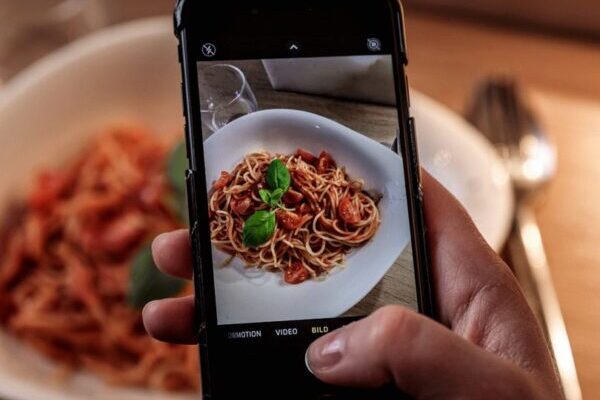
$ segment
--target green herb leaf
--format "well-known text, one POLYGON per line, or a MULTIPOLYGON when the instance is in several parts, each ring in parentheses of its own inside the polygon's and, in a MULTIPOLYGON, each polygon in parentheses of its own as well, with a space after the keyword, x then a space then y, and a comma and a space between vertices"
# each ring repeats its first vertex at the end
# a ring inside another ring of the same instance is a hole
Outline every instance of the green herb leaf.
POLYGON ((280 201, 283 196, 285 192, 283 189, 275 189, 271 194, 271 201, 269 204, 273 207, 277 206, 278 202, 280 201))
POLYGON ((185 195, 186 189, 185 174, 188 167, 188 164, 185 141, 182 141, 176 145, 169 158, 167 165, 167 176, 172 187, 178 192, 185 195))
POLYGON ((180 193, 176 191, 165 192, 163 199, 163 203, 170 213, 181 222, 186 226, 189 226, 189 213, 186 193, 180 193))
POLYGON ((179 218, 184 224, 189 225, 187 198, 185 176, 188 164, 185 141, 180 141, 174 148, 171 153, 167 163, 167 169, 166 173, 169 183, 174 190, 166 193, 163 202, 175 216, 179 218))
POLYGON ((264 202, 270 205, 271 203, 271 193, 269 190, 265 189, 260 189, 259 191, 259 195, 263 202, 264 202))
POLYGON ((274 159, 270 164, 267 171, 266 178, 267 183, 272 190, 280 189, 284 192, 288 190, 291 180, 290 174, 287 168, 283 162, 278 159, 274 159))
POLYGON ((268 241, 268 240, 274 233, 276 225, 276 221, 275 214, 272 212, 262 210, 256 212, 246 220, 243 230, 243 242, 245 246, 252 247, 258 247, 268 241))
POLYGON ((140 250, 133 260, 130 276, 128 295, 128 302, 133 306, 140 309, 147 303, 154 300, 170 297, 179 293, 185 285, 185 281, 163 274, 156 266, 153 261, 150 244, 140 250))

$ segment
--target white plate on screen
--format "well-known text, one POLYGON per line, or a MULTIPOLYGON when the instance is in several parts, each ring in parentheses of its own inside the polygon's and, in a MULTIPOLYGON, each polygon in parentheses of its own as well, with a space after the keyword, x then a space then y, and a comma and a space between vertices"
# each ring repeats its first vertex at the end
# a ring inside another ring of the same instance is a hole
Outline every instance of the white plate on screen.
POLYGON ((230 256, 219 251, 214 251, 215 265, 214 269, 218 323, 223 324, 235 324, 289 320, 329 318, 339 316, 356 304, 378 283, 401 253, 410 243, 410 230, 402 170, 402 159, 387 147, 327 118, 311 113, 296 110, 278 109, 255 112, 236 120, 211 135, 205 143, 207 185, 216 180, 222 171, 230 171, 247 155, 260 150, 266 150, 273 154, 290 154, 301 148, 316 154, 324 150, 330 153, 339 165, 345 167, 349 176, 364 180, 366 190, 382 194, 379 206, 382 221, 373 239, 363 246, 352 251, 346 259, 343 268, 337 268, 323 281, 310 280, 299 285, 290 285, 283 282, 281 275, 253 268, 248 270, 239 258, 234 258, 227 267, 220 267, 230 256))
MULTIPOLYGON (((64 157, 74 153, 99 129, 117 120, 138 120, 162 133, 180 130, 182 125, 176 43, 172 33, 172 20, 166 17, 135 22, 103 31, 75 43, 43 59, 0 90, 0 205, 4 205, 25 182, 37 167, 59 163, 64 157)), ((422 163, 461 200, 492 247, 499 249, 504 241, 510 224, 512 209, 512 198, 509 182, 492 148, 462 119, 423 95, 413 92, 412 110, 417 119, 422 163)), ((119 400, 198 399, 198 394, 176 395, 139 389, 123 389, 109 386, 89 374, 75 373, 72 379, 56 381, 57 367, 33 351, 18 344, 14 339, 0 332, 0 398, 11 400, 77 400, 104 399, 119 400)))

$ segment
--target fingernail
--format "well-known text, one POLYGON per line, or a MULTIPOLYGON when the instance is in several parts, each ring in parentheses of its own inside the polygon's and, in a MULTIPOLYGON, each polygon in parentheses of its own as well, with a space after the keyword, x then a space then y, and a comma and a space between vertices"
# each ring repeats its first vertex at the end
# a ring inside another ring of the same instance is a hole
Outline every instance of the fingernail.
POLYGON ((144 326, 148 331, 148 326, 145 324, 150 323, 151 317, 152 314, 156 311, 156 307, 158 303, 157 301, 151 301, 144 305, 144 306, 142 310, 142 318, 144 326))
POLYGON ((155 237, 152 243, 152 247, 159 246, 160 246, 161 242, 165 240, 168 236, 170 234, 166 233, 162 233, 155 237))
POLYGON ((305 355, 305 361, 307 369, 314 374, 326 369, 330 369, 340 362, 342 358, 345 345, 345 341, 342 335, 338 332, 332 335, 328 335, 319 339, 310 345, 305 355))

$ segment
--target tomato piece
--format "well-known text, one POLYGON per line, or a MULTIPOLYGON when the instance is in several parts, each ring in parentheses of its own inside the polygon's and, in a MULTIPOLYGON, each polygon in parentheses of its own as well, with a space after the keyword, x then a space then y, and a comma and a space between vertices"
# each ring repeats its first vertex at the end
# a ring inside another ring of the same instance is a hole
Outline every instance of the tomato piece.
POLYGON ((213 182, 213 190, 217 190, 221 189, 225 187, 230 183, 233 178, 233 176, 227 172, 226 171, 222 171, 220 176, 217 180, 213 182))
POLYGON ((322 151, 319 156, 317 164, 317 171, 320 173, 324 173, 331 169, 336 167, 336 163, 332 157, 328 152, 324 151, 322 151))
POLYGON ((304 196, 300 192, 290 189, 283 195, 283 203, 288 206, 292 206, 297 204, 299 203, 303 200, 304 196))
POLYGON ((131 248, 137 244, 142 240, 147 231, 147 223, 142 213, 137 211, 132 211, 124 214, 111 220, 107 224, 100 226, 90 226, 83 230, 80 236, 81 243, 86 250, 94 254, 119 254, 131 248))
POLYGON ((245 196, 238 199, 232 199, 230 203, 231 208, 234 213, 241 216, 248 215, 251 211, 252 205, 252 201, 249 196, 245 196))
POLYGON ((47 210, 56 202, 57 202, 67 189, 70 183, 67 175, 59 172, 46 172, 39 175, 37 179, 37 183, 34 190, 29 194, 28 202, 31 207, 37 210, 47 210))
POLYGON ((146 184, 142 187, 139 193, 139 199, 143 206, 150 208, 156 208, 160 206, 164 198, 165 185, 161 176, 156 176, 149 179, 146 184))
POLYGON ((301 215, 303 215, 308 214, 312 212, 312 207, 308 204, 306 203, 302 203, 297 210, 297 212, 301 215))
POLYGON ((300 261, 293 261, 286 269, 284 273, 284 281, 289 284, 298 284, 303 282, 310 278, 310 274, 308 270, 304 267, 300 261))
POLYGON ((296 154, 304 161, 309 164, 313 165, 316 163, 317 159, 313 154, 305 150, 298 148, 296 154))
POLYGON ((278 222, 282 225, 284 229, 293 230, 299 227, 303 223, 303 218, 297 214, 293 212, 281 210, 277 212, 277 218, 278 222))
POLYGON ((338 215, 340 219, 346 223, 351 225, 356 224, 361 221, 361 216, 359 210, 354 205, 350 197, 346 196, 342 198, 338 206, 338 215))

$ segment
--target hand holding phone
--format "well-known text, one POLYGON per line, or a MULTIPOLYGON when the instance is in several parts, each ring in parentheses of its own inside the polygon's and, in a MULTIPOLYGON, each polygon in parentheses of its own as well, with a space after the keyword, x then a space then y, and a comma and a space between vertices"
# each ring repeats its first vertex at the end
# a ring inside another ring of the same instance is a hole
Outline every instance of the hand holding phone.
POLYGON ((228 2, 203 6, 180 1, 176 14, 176 29, 180 42, 189 170, 187 176, 191 231, 163 235, 153 244, 156 263, 166 272, 187 278, 192 264, 196 297, 151 303, 144 311, 145 325, 156 338, 200 344, 204 398, 230 398, 241 391, 251 398, 400 398, 400 391, 419 397, 559 398, 559 389, 540 330, 506 267, 484 242, 456 200, 424 173, 426 215, 433 264, 428 269, 419 167, 404 68, 407 59, 400 8, 394 2, 380 1, 361 4, 333 1, 291 5, 264 1, 228 2), (429 272, 434 276, 439 320, 453 331, 421 315, 433 316, 429 272), (331 385, 388 389, 364 392, 331 385))
MULTIPOLYGON (((414 398, 448 399, 456 397, 506 399, 562 399, 560 389, 542 333, 508 268, 487 245, 460 204, 428 174, 424 173, 425 215, 429 230, 428 240, 432 255, 432 268, 442 325, 400 306, 385 307, 366 318, 317 339, 308 349, 307 358, 311 371, 320 379, 331 384, 353 387, 376 387, 393 384, 414 398)), ((161 340, 196 343, 191 323, 194 314, 193 297, 181 300, 174 299, 152 304, 145 312, 145 321, 151 333, 161 340)), ((154 253, 158 266, 172 275, 190 277, 191 260, 177 255, 189 254, 190 244, 187 230, 163 235, 155 241, 154 253)), ((396 394, 390 394, 391 398, 402 398, 396 394)), ((370 394, 360 393, 365 399, 370 394)))

